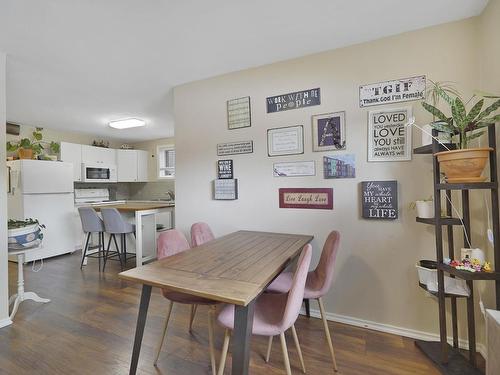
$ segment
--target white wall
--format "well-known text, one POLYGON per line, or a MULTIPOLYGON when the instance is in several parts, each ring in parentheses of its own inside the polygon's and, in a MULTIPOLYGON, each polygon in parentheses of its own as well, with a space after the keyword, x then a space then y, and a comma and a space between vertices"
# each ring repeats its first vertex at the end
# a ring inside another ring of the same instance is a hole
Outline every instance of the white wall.
MULTIPOLYGON (((0 327, 4 326, 12 322, 8 318, 8 271, 7 248, 7 230, 6 226, 7 222, 6 169, 3 165, 0 169, 0 327)), ((5 127, 6 121, 6 100, 5 79, 6 57, 4 53, 0 52, 0 160, 6 160, 6 154, 5 146, 6 138, 6 131, 5 127)))
MULTIPOLYGON (((437 303, 419 289, 414 265, 419 259, 435 257, 433 228, 415 222, 415 213, 407 208, 411 201, 431 196, 432 192, 431 157, 415 155, 411 162, 382 163, 367 163, 367 110, 358 107, 358 87, 363 84, 424 74, 433 79, 458 82, 467 91, 477 87, 479 76, 478 69, 477 18, 429 28, 350 47, 238 72, 180 86, 174 90, 176 158, 176 221, 179 228, 187 232, 193 221, 208 221, 217 236, 240 229, 309 233, 315 236, 313 243, 316 258, 329 231, 336 228, 343 235, 333 287, 325 300, 328 312, 353 318, 434 334, 438 332, 437 303), (347 112, 347 152, 356 154, 357 175, 355 179, 323 180, 322 157, 335 152, 315 153, 311 150, 311 115, 343 110, 347 112), (400 219, 394 221, 370 221, 360 218, 360 204, 359 183, 364 180, 399 180, 400 219), (254 154, 233 156, 235 177, 239 179, 240 197, 237 201, 213 201, 211 184, 216 175, 216 143, 253 139, 255 148, 254 154), (279 187, 334 187, 334 211, 279 209, 278 204, 279 187), (303 124, 305 131, 305 155, 272 158, 266 155, 266 128, 303 124), (265 97, 316 87, 321 87, 322 102, 320 106, 269 114, 265 112, 265 97), (252 108, 252 128, 227 131, 226 100, 250 95, 252 108), (272 178, 273 161, 316 160, 317 177, 285 178, 272 178)), ((401 105, 412 105, 419 124, 430 120, 416 101, 401 105)), ((414 131, 414 146, 420 145, 420 134, 414 131)))

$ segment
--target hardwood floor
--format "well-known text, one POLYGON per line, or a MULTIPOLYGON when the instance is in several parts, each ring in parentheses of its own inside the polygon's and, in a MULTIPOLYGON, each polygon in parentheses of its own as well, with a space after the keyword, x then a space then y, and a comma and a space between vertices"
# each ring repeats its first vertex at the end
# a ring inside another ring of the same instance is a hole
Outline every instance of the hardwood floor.
MULTIPOLYGON (((79 268, 79 253, 47 260, 39 273, 31 272, 31 266, 25 266, 26 291, 32 290, 53 301, 44 305, 29 301, 21 304, 13 325, 0 330, 0 374, 126 374, 130 363, 140 291, 138 285, 118 280, 118 262, 109 262, 104 274, 97 272, 97 260, 91 259, 81 272, 79 268)), ((211 374, 208 347, 207 311, 205 307, 199 307, 195 320, 192 335, 188 331, 190 307, 175 305, 165 344, 156 369, 153 365, 154 350, 160 337, 167 303, 158 290, 153 290, 140 359, 138 373, 188 375, 211 374)), ((414 340, 330 322, 340 375, 392 375, 439 374, 432 364, 413 344, 414 340)), ((320 320, 301 316, 296 325, 308 374, 333 374, 329 354, 320 320)), ((285 374, 279 341, 275 340, 269 365, 264 362, 267 341, 266 337, 252 337, 251 374, 285 374)), ((298 357, 294 347, 291 332, 287 332, 287 338, 293 374, 301 374, 298 357)), ((9 290, 15 294, 17 277, 16 263, 9 263, 9 290)), ((216 326, 217 364, 219 359, 224 330, 216 326)), ((225 373, 229 374, 231 359, 229 355, 225 373)))

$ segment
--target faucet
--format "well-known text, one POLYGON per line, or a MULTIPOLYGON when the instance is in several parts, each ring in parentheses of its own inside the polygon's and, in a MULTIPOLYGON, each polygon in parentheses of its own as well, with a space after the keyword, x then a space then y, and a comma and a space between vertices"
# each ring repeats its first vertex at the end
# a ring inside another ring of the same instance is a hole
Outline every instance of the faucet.
POLYGON ((167 191, 163 194, 168 195, 169 199, 170 200, 175 201, 175 195, 173 191, 169 190, 167 191))

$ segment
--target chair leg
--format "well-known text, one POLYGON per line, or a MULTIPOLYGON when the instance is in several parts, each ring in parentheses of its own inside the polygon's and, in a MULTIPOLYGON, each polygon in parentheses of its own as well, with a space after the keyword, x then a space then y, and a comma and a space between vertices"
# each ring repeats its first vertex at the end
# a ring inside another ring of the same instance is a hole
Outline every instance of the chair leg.
POLYGON ((88 233, 86 239, 86 241, 85 245, 83 249, 83 254, 82 256, 80 269, 82 269, 84 261, 86 257, 87 252, 90 238, 91 234, 92 233, 88 233))
POLYGON ((122 245, 122 249, 124 256, 124 262, 126 266, 127 259, 126 238, 126 234, 122 234, 121 237, 122 245))
POLYGON ((295 325, 292 325, 292 331, 293 337, 298 354, 299 358, 303 373, 305 374, 306 372, 304 361, 300 345, 295 327, 295 325))
POLYGON ((191 305, 190 319, 189 326, 189 332, 193 331, 192 330, 192 327, 194 320, 197 309, 197 305, 196 304, 192 304, 194 305, 191 305))
POLYGON ((303 300, 305 307, 306 315, 309 319, 311 317, 310 312, 310 303, 309 299, 305 299, 303 300))
POLYGON ((154 364, 156 367, 159 358, 166 334, 169 321, 174 303, 171 301, 169 301, 169 305, 167 309, 167 312, 165 321, 162 335, 160 341, 158 345, 157 353, 155 357, 154 364))
POLYGON ((223 375, 225 367, 226 360, 229 346, 230 336, 231 335, 230 330, 226 328, 225 333, 221 356, 219 367, 217 374, 218 375, 223 375))
POLYGON ((274 336, 269 336, 267 349, 265 361, 267 364, 269 361, 272 347, 273 337, 274 336))
POLYGON ((209 343, 210 356, 212 372, 213 375, 216 375, 217 372, 215 356, 214 343, 214 330, 215 316, 215 312, 216 308, 215 305, 211 305, 210 307, 209 305, 208 318, 209 343))
MULTIPOLYGON (((110 235, 108 241, 108 242, 105 253, 104 259, 103 272, 104 272, 106 266, 107 260, 109 256, 109 252, 111 243, 111 236, 113 235, 110 235)), ((104 232, 103 234, 103 244, 104 242, 104 232)))
POLYGON ((123 270, 123 266, 122 259, 120 253, 120 249, 117 243, 116 237, 115 234, 110 235, 112 236, 115 246, 117 253, 117 255, 120 261, 121 270, 123 270))
POLYGON ((291 369, 290 364, 287 347, 286 340, 284 332, 283 332, 281 333, 280 334, 280 338, 283 354, 284 361, 286 372, 287 375, 291 375, 291 369))
POLYGON ((98 260, 99 272, 101 272, 101 245, 102 247, 101 240, 101 235, 102 234, 98 233, 98 260))
POLYGON ((338 370, 334 351, 328 325, 326 318, 325 311, 323 303, 321 296, 319 299, 318 297, 318 302, 322 319, 324 327, 326 337, 329 347, 330 352, 332 359, 334 371, 337 372, 338 370))

